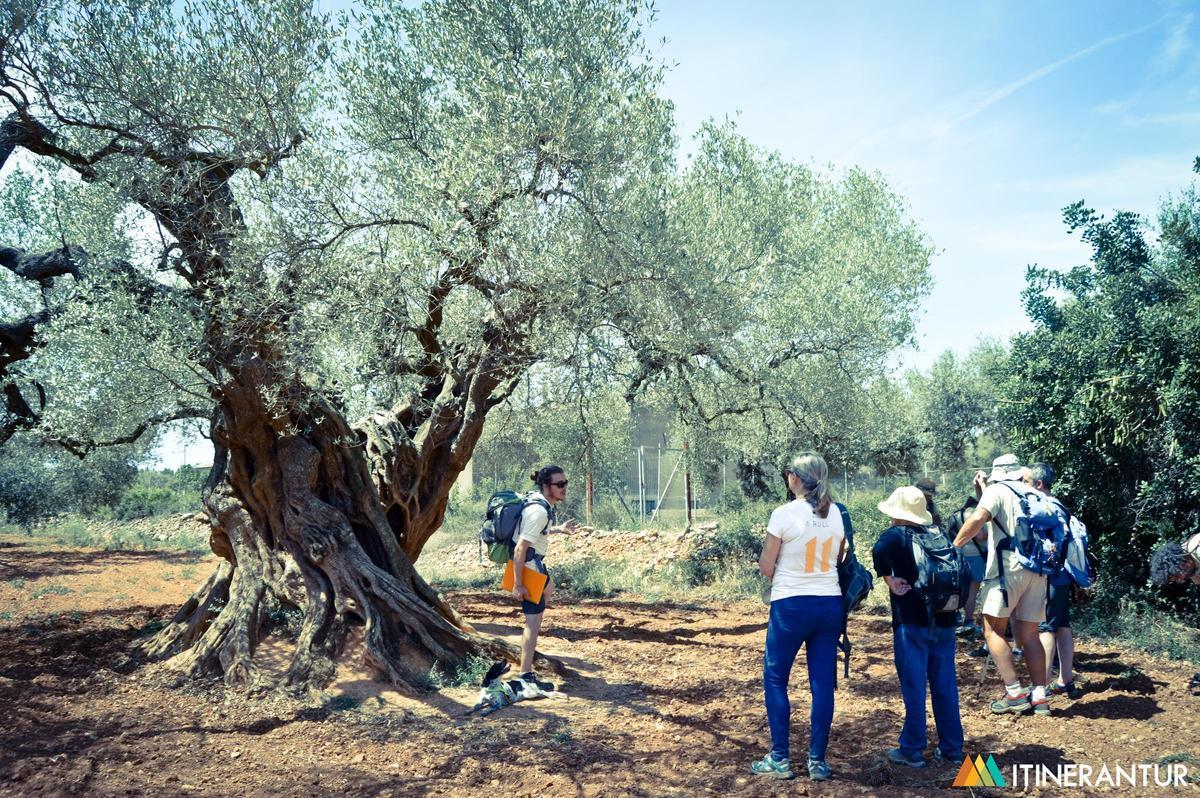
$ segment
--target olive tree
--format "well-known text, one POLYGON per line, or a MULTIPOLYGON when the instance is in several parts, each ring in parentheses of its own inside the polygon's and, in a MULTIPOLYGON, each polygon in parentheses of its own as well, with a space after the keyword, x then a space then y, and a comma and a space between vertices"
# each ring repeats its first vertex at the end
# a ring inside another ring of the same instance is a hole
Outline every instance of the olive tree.
MULTIPOLYGON (((323 682, 350 638, 381 676, 403 685, 436 662, 452 666, 479 650, 509 654, 503 644, 477 634, 412 566, 443 521, 451 488, 475 450, 487 418, 534 368, 577 369, 595 352, 630 392, 670 390, 700 423, 748 412, 756 383, 771 375, 853 374, 910 333, 907 311, 927 280, 927 247, 874 177, 854 173, 833 186, 754 148, 727 128, 709 127, 691 168, 675 171, 671 107, 657 93, 662 71, 642 39, 647 6, 596 0, 434 0, 415 6, 368 0, 337 18, 304 1, 10 0, 0 39, 0 99, 9 106, 2 139, 33 162, 40 229, 24 246, 30 252, 64 251, 86 268, 39 327, 24 372, 46 392, 36 428, 80 453, 137 437, 167 419, 206 417, 217 453, 203 496, 220 565, 145 648, 170 673, 252 687, 268 683, 252 657, 276 601, 303 611, 303 625, 281 685, 303 689, 323 682), (880 302, 900 308, 884 330, 880 302)), ((776 382, 763 396, 784 411, 803 405, 805 384, 776 382)))
POLYGON ((695 156, 668 198, 670 234, 659 239, 674 250, 669 258, 686 263, 691 279, 681 289, 682 298, 655 316, 653 345, 640 348, 633 383, 663 394, 661 402, 674 404, 688 436, 709 452, 723 452, 742 461, 746 474, 762 472, 764 478, 777 482, 778 467, 799 449, 817 448, 836 466, 849 467, 869 460, 875 422, 889 401, 871 387, 887 372, 888 353, 911 342, 919 303, 929 290, 932 247, 882 176, 854 169, 838 174, 824 174, 757 148, 726 125, 710 125, 702 136, 695 156))
POLYGON ((252 657, 269 603, 279 600, 304 610, 304 626, 283 682, 301 687, 325 679, 351 625, 362 625, 365 659, 393 682, 496 643, 479 638, 411 565, 443 519, 450 486, 471 455, 488 412, 507 396, 527 368, 600 307, 587 296, 637 266, 623 248, 625 197, 668 164, 671 146, 669 107, 653 93, 661 69, 646 56, 639 24, 648 11, 636 4, 439 2, 412 8, 369 2, 337 21, 296 0, 248 4, 220 0, 191 4, 115 0, 82 4, 44 2, 12 3, 0 49, 0 94, 10 106, 9 139, 26 153, 55 164, 56 205, 109 208, 105 224, 60 218, 46 238, 67 237, 96 263, 124 256, 133 274, 105 273, 50 323, 36 376, 51 394, 41 427, 82 447, 139 431, 146 422, 210 412, 217 455, 204 496, 221 565, 147 648, 176 672, 250 685, 261 681, 252 657))

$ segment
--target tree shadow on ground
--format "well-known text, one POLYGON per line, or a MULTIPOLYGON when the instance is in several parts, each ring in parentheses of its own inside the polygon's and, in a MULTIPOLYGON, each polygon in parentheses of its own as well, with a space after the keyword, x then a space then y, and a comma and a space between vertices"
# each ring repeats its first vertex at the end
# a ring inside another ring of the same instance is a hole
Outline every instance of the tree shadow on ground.
POLYGON ((5 651, 4 661, 0 661, 0 677, 30 682, 40 676, 60 677, 68 686, 71 680, 89 676, 99 669, 122 674, 131 673, 141 663, 131 655, 130 644, 138 638, 152 633, 174 609, 174 604, 155 607, 142 605, 110 610, 75 611, 47 616, 0 628, 0 650, 5 651))
POLYGON ((1147 720, 1164 711, 1155 700, 1144 696, 1130 696, 1118 695, 1100 700, 1090 701, 1076 701, 1066 709, 1062 710, 1062 714, 1081 718, 1119 720, 1147 720))
POLYGON ((1 574, 5 580, 19 579, 34 580, 46 577, 64 577, 145 562, 157 565, 194 565, 211 555, 202 552, 147 550, 94 550, 82 551, 52 548, 34 548, 17 544, 15 548, 6 548, 4 560, 6 567, 1 574))

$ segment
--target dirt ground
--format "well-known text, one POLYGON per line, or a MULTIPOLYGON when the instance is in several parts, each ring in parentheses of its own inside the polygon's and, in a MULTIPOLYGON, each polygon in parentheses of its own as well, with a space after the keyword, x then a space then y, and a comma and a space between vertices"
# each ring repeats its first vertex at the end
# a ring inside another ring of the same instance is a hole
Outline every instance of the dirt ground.
MULTIPOLYGON (((958 767, 914 771, 886 763, 880 754, 894 744, 903 714, 891 658, 890 626, 880 607, 850 623, 856 650, 850 680, 840 683, 828 758, 836 777, 826 784, 769 781, 749 774, 748 765, 769 743, 759 681, 767 611, 759 602, 644 604, 636 599, 575 600, 565 596, 546 615, 542 649, 564 662, 561 699, 521 703, 486 719, 463 717, 477 690, 466 686, 409 698, 373 682, 349 662, 323 703, 304 704, 281 697, 249 699, 214 688, 165 689, 128 657, 129 645, 170 613, 208 573, 212 558, 183 553, 86 551, 22 537, 0 537, 0 795, 197 796, 591 796, 964 795, 967 790, 949 787, 958 767)), ((1078 656, 1085 693, 1076 701, 1057 700, 1052 718, 991 716, 985 705, 1001 688, 994 672, 981 684, 979 663, 960 647, 959 676, 968 753, 994 754, 1006 774, 1011 763, 1152 763, 1172 754, 1200 755, 1200 699, 1186 695, 1189 667, 1085 640, 1078 656)), ((514 637, 521 619, 510 600, 496 592, 453 593, 452 601, 482 632, 514 637)), ((804 751, 807 739, 807 695, 802 657, 793 676, 793 750, 804 751)), ((1102 794, 1046 787, 1029 795, 1102 794)), ((261 656, 281 654, 279 645, 268 642, 261 656)), ((974 794, 1012 794, 1012 790, 974 789, 974 794)), ((1137 794, 1125 786, 1107 794, 1137 794)))

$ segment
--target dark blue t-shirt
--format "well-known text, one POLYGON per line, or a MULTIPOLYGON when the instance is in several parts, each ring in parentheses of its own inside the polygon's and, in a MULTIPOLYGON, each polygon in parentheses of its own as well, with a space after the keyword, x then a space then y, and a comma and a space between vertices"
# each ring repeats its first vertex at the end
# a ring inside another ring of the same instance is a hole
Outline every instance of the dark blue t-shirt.
MULTIPOLYGON (((872 550, 873 565, 877 576, 895 576, 905 579, 911 586, 917 581, 917 569, 911 546, 909 534, 906 526, 896 526, 888 529, 880 536, 872 550)), ((888 590, 891 603, 893 629, 901 623, 919 626, 928 626, 928 612, 925 604, 914 589, 900 597, 888 590)), ((950 627, 956 624, 956 612, 934 613, 934 624, 939 627, 950 627)))

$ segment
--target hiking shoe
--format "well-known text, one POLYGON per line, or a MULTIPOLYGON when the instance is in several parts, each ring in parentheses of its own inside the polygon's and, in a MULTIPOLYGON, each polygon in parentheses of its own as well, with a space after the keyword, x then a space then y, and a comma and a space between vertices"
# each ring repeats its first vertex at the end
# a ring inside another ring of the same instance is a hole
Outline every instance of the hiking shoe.
POLYGON ((986 645, 982 644, 977 647, 977 648, 967 652, 967 656, 974 657, 987 657, 990 653, 986 645))
POLYGON ((1050 700, 1048 697, 1040 700, 1032 700, 1031 704, 1036 715, 1047 716, 1051 714, 1050 700))
POLYGON ((807 762, 807 769, 810 779, 814 781, 822 781, 830 779, 832 774, 830 769, 826 762, 822 759, 809 758, 807 762))
POLYGON ((782 759, 777 759, 769 752, 763 759, 753 762, 750 767, 753 773, 781 780, 793 779, 795 775, 790 766, 790 760, 786 758, 782 759))
POLYGON ((1023 657, 1024 653, 1023 649, 1019 647, 1015 647, 1012 652, 1014 659, 1019 659, 1023 657))
POLYGON ((973 623, 967 623, 959 626, 956 631, 957 636, 965 638, 976 638, 982 636, 982 629, 977 625, 973 623))
POLYGON ((957 754, 951 755, 946 755, 939 748, 934 751, 932 759, 934 767, 942 767, 950 765, 957 767, 960 765, 964 755, 961 751, 957 754))
POLYGON ((887 759, 891 762, 913 768, 923 768, 928 765, 922 753, 918 753, 910 755, 905 753, 899 748, 892 748, 887 751, 887 759))
POLYGON ((1078 697, 1079 692, 1073 681, 1065 685, 1057 682, 1052 683, 1046 690, 1047 697, 1066 696, 1069 698, 1074 699, 1078 697))
POLYGON ((1026 691, 1021 693, 1016 697, 1011 697, 1006 693, 999 699, 991 703, 990 707, 992 712, 996 714, 1014 713, 1019 714, 1031 708, 1030 693, 1026 691))
POLYGON ((518 678, 525 683, 536 686, 541 690, 547 692, 554 690, 554 683, 539 680, 535 671, 531 671, 521 674, 518 678))

